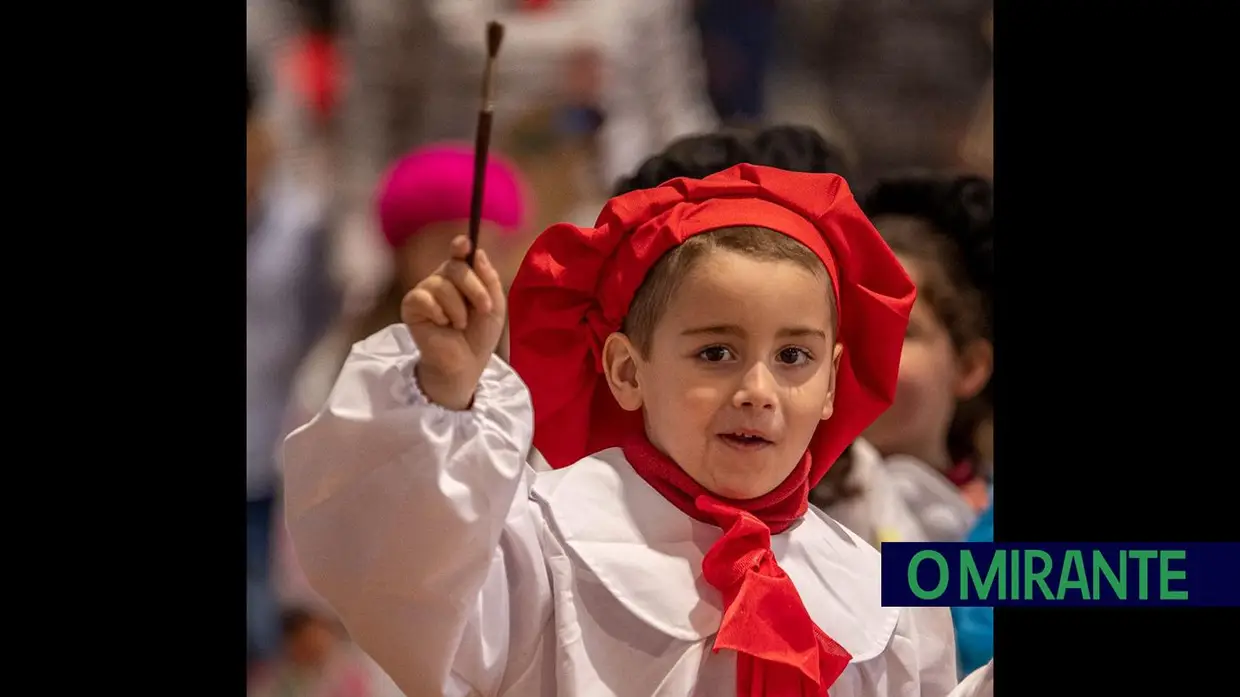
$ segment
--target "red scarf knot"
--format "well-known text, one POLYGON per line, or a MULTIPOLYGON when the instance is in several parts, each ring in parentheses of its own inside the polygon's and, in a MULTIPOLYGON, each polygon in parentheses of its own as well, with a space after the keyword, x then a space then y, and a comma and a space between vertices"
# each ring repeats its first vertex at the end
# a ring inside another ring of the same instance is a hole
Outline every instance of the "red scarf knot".
POLYGON ((771 530, 751 513, 725 504, 708 495, 701 495, 695 500, 699 510, 716 520, 725 533, 707 552, 702 565, 705 579, 723 595, 725 609, 713 650, 729 649, 738 652, 738 696, 826 696, 828 688, 847 667, 852 655, 819 629, 811 619, 792 581, 779 566, 770 547, 771 530))

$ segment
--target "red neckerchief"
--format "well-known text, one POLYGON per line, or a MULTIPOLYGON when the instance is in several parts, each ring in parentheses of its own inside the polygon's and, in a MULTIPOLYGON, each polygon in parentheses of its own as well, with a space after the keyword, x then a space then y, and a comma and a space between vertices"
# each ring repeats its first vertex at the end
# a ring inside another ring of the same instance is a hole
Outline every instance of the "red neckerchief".
POLYGON ((730 649, 737 652, 737 697, 823 697, 851 660, 851 655, 813 623, 791 579, 779 567, 770 546, 771 535, 785 531, 807 511, 811 457, 808 452, 782 485, 764 496, 748 501, 729 500, 713 495, 643 437, 631 437, 622 445, 626 458, 643 479, 687 516, 720 527, 724 532, 701 562, 705 579, 723 595, 724 612, 713 650, 730 649))

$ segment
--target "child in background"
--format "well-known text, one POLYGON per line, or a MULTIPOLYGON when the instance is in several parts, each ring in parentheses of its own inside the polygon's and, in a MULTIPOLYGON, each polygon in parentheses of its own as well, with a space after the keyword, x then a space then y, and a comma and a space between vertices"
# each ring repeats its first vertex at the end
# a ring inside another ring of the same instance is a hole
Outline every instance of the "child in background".
MULTIPOLYGON (((303 424, 319 411, 352 345, 400 320, 402 299, 417 284, 435 271, 444 250, 455 236, 467 233, 473 185, 474 154, 471 146, 449 143, 437 143, 412 150, 389 167, 374 191, 374 212, 385 248, 389 251, 395 272, 387 288, 368 312, 340 324, 317 348, 304 367, 298 381, 298 402, 303 424)), ((532 239, 525 232, 530 213, 526 185, 520 170, 492 151, 487 164, 479 246, 488 250, 506 288, 532 239)), ((501 356, 507 355, 506 337, 497 348, 501 356)))
POLYGON ((977 443, 980 426, 991 418, 989 383, 993 371, 992 318, 993 238, 992 187, 986 179, 970 176, 926 176, 882 180, 866 198, 863 206, 921 291, 913 311, 901 359, 899 383, 894 403, 864 434, 846 467, 835 469, 817 493, 819 503, 829 514, 875 544, 891 540, 961 541, 990 499, 985 475, 991 466, 979 458, 977 443))
MULTIPOLYGON (((401 299, 419 282, 433 272, 446 245, 455 236, 467 232, 473 180, 473 148, 446 142, 414 149, 389 167, 374 190, 374 215, 395 271, 388 285, 368 311, 337 326, 315 350, 298 379, 298 400, 305 422, 319 410, 351 345, 400 320, 401 299)), ((487 165, 480 235, 480 244, 490 250, 503 270, 503 277, 509 281, 531 240, 522 235, 529 213, 525 185, 519 171, 498 154, 492 154, 487 165)))
MULTIPOLYGON (((441 261, 442 251, 455 236, 467 234, 473 184, 474 155, 472 146, 445 143, 418 148, 398 160, 384 175, 377 188, 375 202, 380 231, 393 256, 396 273, 391 288, 353 337, 355 342, 400 320, 400 300, 422 280, 432 274, 441 261)), ((518 170, 499 155, 492 153, 487 161, 479 246, 488 250, 507 286, 531 240, 521 235, 528 213, 526 188, 518 170)))
POLYGON ((633 173, 617 182, 613 195, 618 195, 641 189, 653 188, 677 177, 702 178, 743 163, 773 167, 794 172, 837 174, 847 179, 849 168, 839 148, 825 139, 812 127, 795 125, 780 125, 756 129, 733 129, 689 136, 676 140, 659 153, 646 159, 633 173))
POLYGON ((507 311, 500 275, 482 248, 472 270, 463 263, 469 240, 454 239, 449 260, 405 298, 403 321, 356 346, 325 409, 286 443, 289 530, 309 579, 337 610, 353 635, 409 695, 744 697, 796 695, 942 697, 957 683, 950 613, 936 608, 884 608, 879 599, 879 556, 870 546, 808 505, 807 493, 843 450, 891 401, 914 286, 838 177, 741 165, 700 180, 680 179, 612 199, 592 229, 556 225, 537 238, 511 288, 513 368, 494 355, 507 311), (558 471, 535 473, 524 462, 531 440, 558 471))

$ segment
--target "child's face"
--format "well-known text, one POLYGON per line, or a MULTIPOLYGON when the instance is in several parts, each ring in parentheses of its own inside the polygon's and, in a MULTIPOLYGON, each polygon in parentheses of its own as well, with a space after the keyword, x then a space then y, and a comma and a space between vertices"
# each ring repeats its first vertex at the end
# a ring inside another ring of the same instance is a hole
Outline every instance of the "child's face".
MULTIPOLYGON (((904 454, 917 457, 936 467, 948 467, 947 436, 958 400, 973 396, 983 387, 989 375, 989 364, 983 365, 956 351, 947 328, 937 316, 929 303, 919 296, 913 307, 903 347, 896 393, 892 406, 865 432, 864 437, 885 455, 904 454)), ((897 255, 913 281, 920 287, 925 277, 920 261, 897 255)))
POLYGON ((674 294, 654 330, 649 356, 643 359, 622 335, 616 335, 617 350, 628 357, 608 361, 614 395, 625 409, 643 408, 648 438, 702 486, 725 498, 746 499, 762 496, 780 485, 800 461, 819 423, 832 414, 835 373, 841 348, 834 341, 834 320, 829 299, 831 290, 825 273, 816 274, 790 261, 760 261, 732 251, 714 250, 695 265, 674 294))

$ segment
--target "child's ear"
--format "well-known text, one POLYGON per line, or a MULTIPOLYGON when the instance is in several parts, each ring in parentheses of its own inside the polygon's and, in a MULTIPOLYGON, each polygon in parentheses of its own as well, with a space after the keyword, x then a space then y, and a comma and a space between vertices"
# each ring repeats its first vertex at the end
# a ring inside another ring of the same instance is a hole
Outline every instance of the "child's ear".
POLYGON ((957 378, 954 387, 954 396, 960 400, 966 400, 976 396, 982 391, 992 376, 994 363, 993 346, 990 341, 983 339, 976 339, 968 344, 959 355, 957 364, 958 370, 957 378))
POLYGON ((619 332, 610 334, 603 347, 603 369, 610 389, 619 406, 627 411, 638 411, 644 403, 637 375, 638 355, 635 348, 627 336, 619 332))
POLYGON ((831 369, 827 394, 827 398, 823 407, 821 419, 825 420, 829 419, 833 412, 836 389, 836 383, 843 347, 842 343, 837 342, 834 346, 831 362, 831 369))

